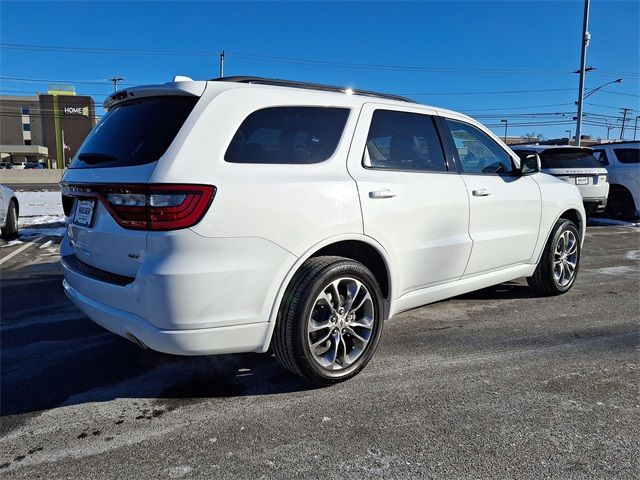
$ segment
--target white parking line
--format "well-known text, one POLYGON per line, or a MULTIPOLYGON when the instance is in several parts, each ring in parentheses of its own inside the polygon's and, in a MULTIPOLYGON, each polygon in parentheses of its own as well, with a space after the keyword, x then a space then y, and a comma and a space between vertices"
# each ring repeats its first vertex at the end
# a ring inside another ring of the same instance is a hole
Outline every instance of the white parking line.
POLYGON ((0 259, 0 265, 4 263, 12 258, 26 249, 30 246, 36 243, 41 240, 45 236, 40 236, 22 246, 11 253, 0 259))

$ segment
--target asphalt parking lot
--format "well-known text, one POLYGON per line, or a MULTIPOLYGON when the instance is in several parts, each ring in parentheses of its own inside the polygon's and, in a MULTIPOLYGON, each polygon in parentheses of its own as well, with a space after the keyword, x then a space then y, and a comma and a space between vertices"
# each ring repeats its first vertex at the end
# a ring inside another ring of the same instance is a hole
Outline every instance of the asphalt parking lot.
MULTIPOLYGON (((371 364, 355 379, 328 389, 310 389, 279 367, 271 356, 252 354, 199 358, 178 358, 147 351, 94 325, 74 308, 63 294, 54 238, 43 238, 1 263, 1 390, 0 475, 6 478, 79 478, 83 479, 228 478, 637 478, 640 471, 640 353, 640 228, 602 226, 589 227, 577 284, 562 297, 538 298, 519 280, 404 313, 387 323, 379 348, 371 364)), ((23 245, 0 248, 0 262, 23 245)))

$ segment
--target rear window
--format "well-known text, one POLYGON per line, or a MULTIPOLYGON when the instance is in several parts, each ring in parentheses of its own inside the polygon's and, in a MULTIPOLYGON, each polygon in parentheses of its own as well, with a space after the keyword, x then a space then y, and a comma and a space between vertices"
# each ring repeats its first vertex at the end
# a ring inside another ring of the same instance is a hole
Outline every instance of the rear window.
POLYGON ((601 168, 601 164, 597 160, 590 151, 570 150, 548 150, 540 154, 541 162, 541 167, 544 169, 551 169, 594 168, 601 168))
POLYGON ((165 153, 197 102, 197 97, 161 96, 127 102, 111 108, 101 121, 92 131, 80 148, 69 168, 97 168, 133 166, 151 163, 157 160, 165 153))
POLYGON ((640 163, 640 149, 634 148, 636 149, 630 148, 623 148, 619 149, 614 149, 615 154, 617 158, 620 163, 630 164, 635 163, 640 163))
POLYGON ((288 164, 310 164, 322 162, 334 154, 344 129, 350 109, 325 107, 273 107, 256 111, 246 118, 234 136, 225 156, 225 161, 233 163, 288 164))

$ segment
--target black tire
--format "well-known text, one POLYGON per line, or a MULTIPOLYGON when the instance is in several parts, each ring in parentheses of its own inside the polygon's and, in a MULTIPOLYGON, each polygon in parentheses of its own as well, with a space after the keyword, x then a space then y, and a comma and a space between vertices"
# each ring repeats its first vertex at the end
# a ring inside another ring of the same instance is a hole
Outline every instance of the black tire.
POLYGON ((635 210, 635 206, 633 198, 630 192, 626 188, 618 186, 612 186, 609 195, 606 208, 605 209, 605 215, 609 218, 620 220, 631 220, 634 218, 635 210))
POLYGON ((2 230, 2 238, 12 238, 17 236, 18 230, 18 216, 17 207, 15 201, 11 200, 8 209, 5 226, 2 230))
POLYGON ((578 229, 574 222, 561 218, 556 223, 546 244, 539 263, 533 275, 527 278, 527 284, 536 292, 543 295, 557 295, 565 293, 570 290, 574 283, 578 273, 581 253, 580 237, 578 229), (575 268, 572 276, 565 286, 555 278, 554 271, 554 261, 555 253, 561 238, 567 231, 572 233, 576 240, 576 251, 575 268))
POLYGON ((284 295, 277 318, 272 345, 276 358, 282 366, 303 378, 306 382, 318 386, 327 386, 344 381, 358 374, 371 359, 376 349, 382 330, 383 298, 379 285, 372 273, 361 263, 343 257, 329 256, 322 256, 308 259, 293 277, 284 295), (374 316, 373 324, 368 342, 355 362, 345 368, 338 370, 330 370, 322 366, 315 360, 308 342, 309 329, 308 322, 318 296, 331 282, 345 277, 356 280, 366 287, 371 297, 374 316))

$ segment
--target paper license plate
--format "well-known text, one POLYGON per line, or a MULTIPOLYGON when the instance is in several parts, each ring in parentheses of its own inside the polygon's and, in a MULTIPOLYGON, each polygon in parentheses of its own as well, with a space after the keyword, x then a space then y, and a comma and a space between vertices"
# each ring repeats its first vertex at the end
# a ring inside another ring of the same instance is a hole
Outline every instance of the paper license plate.
POLYGON ((94 210, 95 204, 95 200, 78 199, 76 205, 75 213, 74 218, 74 224, 87 227, 91 226, 94 210))

